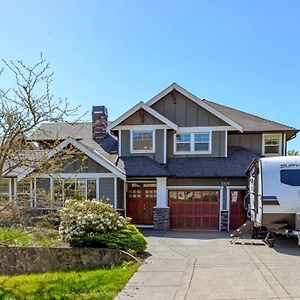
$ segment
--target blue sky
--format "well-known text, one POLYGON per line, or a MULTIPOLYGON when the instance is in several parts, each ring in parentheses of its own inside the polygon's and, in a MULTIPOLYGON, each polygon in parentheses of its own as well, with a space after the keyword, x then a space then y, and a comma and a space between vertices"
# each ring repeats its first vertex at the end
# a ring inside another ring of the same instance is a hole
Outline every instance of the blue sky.
MULTIPOLYGON (((173 82, 178 83, 198 96, 262 116, 300 129, 299 109, 300 105, 300 1, 274 0, 257 1, 253 0, 161 1, 154 0, 94 1, 64 1, 0 0, 1 9, 0 28, 0 57, 8 59, 21 59, 29 63, 37 61, 41 51, 49 61, 55 74, 53 90, 56 96, 66 97, 75 105, 80 104, 82 112, 90 110, 92 105, 104 105, 108 107, 110 120, 115 118, 141 100, 146 101, 173 82)), ((289 148, 300 149, 300 136, 290 143, 289 148)))

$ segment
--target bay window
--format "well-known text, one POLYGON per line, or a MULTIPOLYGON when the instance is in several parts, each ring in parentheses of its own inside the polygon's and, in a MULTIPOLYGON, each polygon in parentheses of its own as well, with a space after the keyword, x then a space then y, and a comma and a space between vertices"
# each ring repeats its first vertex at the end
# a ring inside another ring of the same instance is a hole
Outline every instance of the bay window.
POLYGON ((211 153, 211 132, 197 132, 195 133, 178 133, 175 135, 174 142, 174 153, 177 154, 207 154, 211 153))

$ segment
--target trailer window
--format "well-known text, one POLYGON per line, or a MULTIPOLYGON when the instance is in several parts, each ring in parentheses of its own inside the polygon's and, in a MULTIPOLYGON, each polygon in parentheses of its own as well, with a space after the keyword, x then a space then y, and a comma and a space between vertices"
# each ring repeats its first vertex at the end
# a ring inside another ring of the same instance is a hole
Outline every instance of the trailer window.
POLYGON ((280 175, 281 183, 282 183, 293 186, 300 186, 300 170, 282 170, 280 171, 280 175))

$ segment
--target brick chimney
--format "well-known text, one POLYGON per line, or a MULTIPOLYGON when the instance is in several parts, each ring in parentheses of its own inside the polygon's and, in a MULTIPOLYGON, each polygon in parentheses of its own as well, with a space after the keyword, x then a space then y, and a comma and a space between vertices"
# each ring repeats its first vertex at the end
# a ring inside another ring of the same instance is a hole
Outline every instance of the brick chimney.
POLYGON ((92 109, 92 135, 94 140, 98 141, 105 137, 106 135, 106 128, 108 124, 108 115, 107 108, 104 106, 93 106, 92 109))

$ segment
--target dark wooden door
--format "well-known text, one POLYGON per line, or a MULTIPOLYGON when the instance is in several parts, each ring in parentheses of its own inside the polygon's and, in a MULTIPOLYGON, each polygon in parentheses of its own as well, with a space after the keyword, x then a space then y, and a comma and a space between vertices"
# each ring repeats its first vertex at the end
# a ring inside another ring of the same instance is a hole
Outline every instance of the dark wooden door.
POLYGON ((245 210, 244 205, 244 198, 246 194, 246 190, 230 190, 230 208, 229 229, 231 230, 235 230, 238 228, 248 220, 246 208, 245 210))
POLYGON ((156 187, 151 187, 140 185, 142 186, 135 186, 129 185, 126 197, 126 215, 132 219, 132 223, 135 224, 149 225, 153 224, 153 208, 156 204, 156 187))
POLYGON ((192 190, 183 191, 177 190, 179 191, 169 191, 169 195, 170 217, 171 228, 176 229, 186 229, 209 230, 219 230, 219 216, 220 196, 220 192, 216 190, 202 191, 198 190, 190 191, 192 190))

